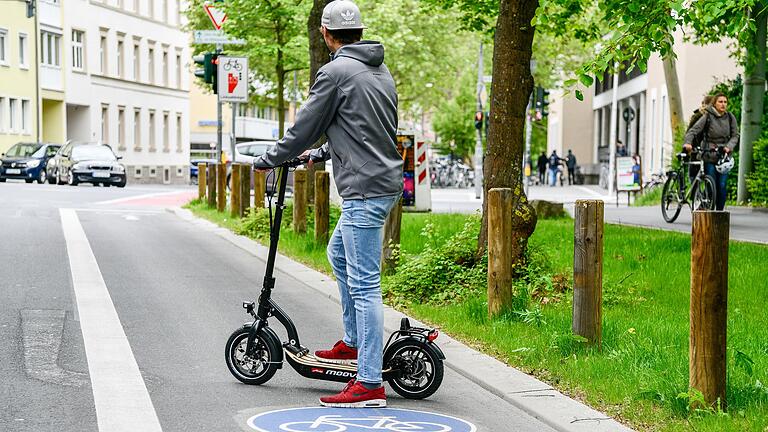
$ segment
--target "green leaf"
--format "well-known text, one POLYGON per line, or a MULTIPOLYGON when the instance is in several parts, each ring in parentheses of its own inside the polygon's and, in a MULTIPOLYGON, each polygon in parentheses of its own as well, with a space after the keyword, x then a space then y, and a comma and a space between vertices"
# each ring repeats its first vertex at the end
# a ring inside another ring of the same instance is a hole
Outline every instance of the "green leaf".
POLYGON ((575 90, 575 96, 579 101, 583 101, 584 97, 582 92, 579 90, 575 90))
POLYGON ((735 357, 735 365, 745 371, 748 376, 753 376, 753 371, 754 361, 746 354, 740 350, 736 350, 735 357))
POLYGON ((583 85, 584 84, 586 87, 590 87, 593 84, 594 80, 591 75, 584 74, 579 75, 579 79, 583 85))

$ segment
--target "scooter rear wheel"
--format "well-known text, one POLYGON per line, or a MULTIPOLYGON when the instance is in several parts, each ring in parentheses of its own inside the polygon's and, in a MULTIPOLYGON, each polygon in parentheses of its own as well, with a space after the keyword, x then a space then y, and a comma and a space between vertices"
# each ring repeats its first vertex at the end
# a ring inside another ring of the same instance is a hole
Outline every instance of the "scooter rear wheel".
POLYGON ((270 380, 277 370, 277 366, 273 361, 279 357, 281 348, 278 341, 263 332, 259 333, 255 340, 254 355, 246 356, 246 347, 251 327, 242 327, 231 334, 227 342, 225 352, 227 367, 236 379, 246 384, 255 385, 260 385, 270 380))
POLYGON ((401 373, 388 381, 393 390, 403 397, 410 399, 423 399, 429 397, 438 389, 442 382, 444 373, 444 367, 442 359, 422 341, 414 338, 405 338, 395 342, 386 351, 384 361, 385 365, 400 369, 401 373))

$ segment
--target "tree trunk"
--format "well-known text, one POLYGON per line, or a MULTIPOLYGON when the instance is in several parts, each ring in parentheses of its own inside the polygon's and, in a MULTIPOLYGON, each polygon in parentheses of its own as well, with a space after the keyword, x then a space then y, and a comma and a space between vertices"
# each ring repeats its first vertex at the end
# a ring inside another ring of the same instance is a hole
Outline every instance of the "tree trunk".
MULTIPOLYGON (((325 6, 333 0, 314 0, 307 22, 307 27, 309 42, 310 73, 309 80, 310 89, 314 82, 317 73, 321 67, 330 61, 329 54, 329 50, 326 45, 320 30, 322 18, 322 12, 325 6)), ((314 181, 307 181, 307 199, 309 203, 314 203, 314 181)), ((312 165, 314 166, 308 170, 308 179, 314 179, 314 171, 324 171, 325 162, 312 165)), ((317 148, 325 142, 325 137, 321 137, 311 148, 317 148)))
POLYGON ((531 21, 538 6, 538 1, 512 0, 501 0, 495 36, 490 114, 490 123, 487 140, 487 148, 483 163, 484 175, 484 194, 482 226, 478 244, 478 257, 487 249, 488 227, 487 201, 488 191, 493 188, 510 188, 513 194, 512 211, 512 265, 524 264, 524 254, 527 247, 527 240, 534 231, 537 219, 535 212, 528 202, 522 183, 522 165, 524 154, 524 131, 527 102, 533 87, 533 80, 530 69, 534 31, 531 21))
POLYGON ((663 59, 663 66, 667 90, 670 115, 670 120, 672 135, 677 143, 681 138, 685 131, 685 124, 682 116, 683 114, 682 100, 679 81, 676 66, 676 60, 671 53, 667 57, 663 59))
POLYGON ((764 101, 766 58, 766 30, 768 14, 766 3, 761 1, 754 5, 752 12, 757 11, 755 16, 756 30, 753 36, 753 42, 746 45, 747 50, 742 99, 742 109, 740 131, 740 144, 737 201, 744 202, 749 198, 746 187, 746 177, 752 172, 753 158, 753 142, 761 136, 761 125, 764 101))

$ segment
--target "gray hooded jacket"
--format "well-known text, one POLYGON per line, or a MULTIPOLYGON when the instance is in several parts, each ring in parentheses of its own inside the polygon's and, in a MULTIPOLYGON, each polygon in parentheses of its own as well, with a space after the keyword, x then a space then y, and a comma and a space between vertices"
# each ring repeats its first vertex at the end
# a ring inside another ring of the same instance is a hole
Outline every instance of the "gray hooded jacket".
POLYGON ((256 168, 276 166, 299 155, 325 134, 329 140, 322 147, 312 151, 311 158, 316 161, 332 159, 334 178, 340 196, 344 199, 358 199, 399 194, 403 190, 402 158, 396 148, 397 117, 397 95, 393 78, 384 64, 384 48, 379 42, 362 41, 339 48, 333 56, 331 61, 319 70, 307 100, 298 113, 294 124, 270 151, 253 161, 256 168))
POLYGON ((715 108, 710 106, 694 125, 685 133, 684 143, 692 143, 694 138, 702 132, 704 132, 706 143, 702 141, 702 147, 705 149, 721 146, 726 146, 733 150, 736 150, 739 142, 739 132, 737 122, 734 115, 727 111, 721 116, 715 108), (703 131, 706 126, 707 131, 703 131), (706 147, 708 143, 709 147, 706 147))

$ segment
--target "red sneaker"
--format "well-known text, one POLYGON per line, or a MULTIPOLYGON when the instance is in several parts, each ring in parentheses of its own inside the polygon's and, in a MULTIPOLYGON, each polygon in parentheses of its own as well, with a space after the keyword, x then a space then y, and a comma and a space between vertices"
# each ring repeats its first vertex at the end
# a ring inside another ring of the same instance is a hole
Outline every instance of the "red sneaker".
POLYGON ((320 398, 321 405, 331 407, 364 408, 381 408, 386 407, 386 397, 383 385, 375 389, 367 389, 353 378, 339 394, 332 396, 324 397, 320 398))
POLYGON ((350 347, 340 340, 335 344, 331 350, 320 350, 315 352, 315 356, 323 360, 334 362, 340 362, 347 363, 351 360, 357 360, 357 348, 350 347))

